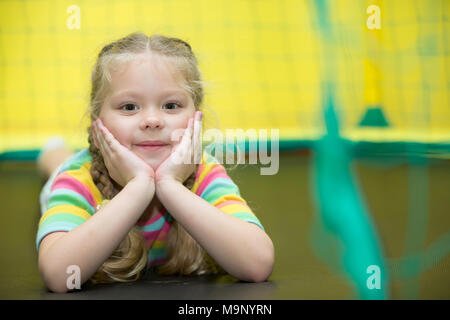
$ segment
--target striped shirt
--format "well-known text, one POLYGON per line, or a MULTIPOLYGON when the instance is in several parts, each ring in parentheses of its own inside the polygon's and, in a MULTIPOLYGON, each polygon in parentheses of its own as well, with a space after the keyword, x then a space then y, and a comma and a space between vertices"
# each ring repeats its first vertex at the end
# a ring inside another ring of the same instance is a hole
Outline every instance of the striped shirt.
MULTIPOLYGON (((39 224, 36 239, 37 251, 43 238, 50 233, 58 231, 70 231, 85 222, 107 202, 103 197, 93 181, 90 171, 92 158, 88 150, 84 149, 73 156, 64 163, 59 168, 47 182, 41 193, 41 208, 42 214, 39 224)), ((202 156, 202 160, 198 167, 194 184, 191 191, 222 211, 237 218, 257 225, 264 230, 260 222, 240 194, 239 188, 227 174, 226 169, 212 156, 205 151, 202 156)), ((165 262, 167 255, 166 249, 167 237, 173 221, 171 214, 164 209, 146 222, 137 222, 136 226, 141 230, 146 244, 149 266, 156 266, 165 262)))

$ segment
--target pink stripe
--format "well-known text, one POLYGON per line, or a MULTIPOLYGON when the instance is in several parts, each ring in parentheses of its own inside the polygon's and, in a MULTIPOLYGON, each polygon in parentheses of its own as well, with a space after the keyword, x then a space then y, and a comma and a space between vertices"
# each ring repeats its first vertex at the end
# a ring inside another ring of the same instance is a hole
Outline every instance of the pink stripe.
POLYGON ((165 242, 167 237, 167 232, 161 232, 163 233, 159 233, 156 238, 151 239, 147 239, 145 240, 146 246, 147 249, 151 248, 155 241, 158 241, 165 242))
POLYGON ((148 237, 154 234, 156 234, 160 232, 168 232, 170 230, 171 224, 166 221, 165 222, 161 228, 161 229, 156 230, 152 231, 142 231, 142 233, 145 237, 149 236, 148 237))
MULTIPOLYGON (((162 228, 160 232, 156 231, 152 232, 148 232, 152 235, 148 236, 144 235, 146 246, 148 248, 150 248, 155 241, 166 241, 168 235, 168 231, 164 230, 163 232, 162 228)), ((165 227, 164 225, 163 229, 165 227)))
POLYGON ((158 220, 163 216, 166 211, 166 209, 163 209, 162 211, 158 213, 152 218, 146 221, 141 222, 137 222, 137 225, 140 226, 146 226, 151 224, 158 220))
POLYGON ((165 241, 167 237, 168 233, 167 231, 161 231, 156 240, 161 241, 165 241))
POLYGON ((156 239, 158 235, 159 231, 160 230, 157 230, 149 232, 142 231, 143 236, 146 240, 151 239, 156 239))
POLYGON ((248 208, 250 211, 250 208, 244 203, 240 201, 234 200, 228 200, 216 206, 218 208, 219 208, 232 204, 238 204, 248 208))
POLYGON ((201 174, 205 168, 205 166, 202 162, 201 165, 200 163, 196 174, 196 181, 198 180, 201 174))
POLYGON ((160 230, 162 232, 168 232, 170 230, 171 224, 166 221, 160 230))
POLYGON ((200 184, 196 194, 200 196, 206 187, 215 179, 221 177, 225 178, 230 179, 229 177, 224 170, 218 166, 210 171, 200 184))
POLYGON ((78 193, 86 199, 89 203, 91 205, 95 208, 96 206, 95 201, 89 188, 73 177, 66 173, 62 173, 61 175, 56 178, 54 183, 51 188, 52 191, 58 189, 68 189, 74 191, 78 193))

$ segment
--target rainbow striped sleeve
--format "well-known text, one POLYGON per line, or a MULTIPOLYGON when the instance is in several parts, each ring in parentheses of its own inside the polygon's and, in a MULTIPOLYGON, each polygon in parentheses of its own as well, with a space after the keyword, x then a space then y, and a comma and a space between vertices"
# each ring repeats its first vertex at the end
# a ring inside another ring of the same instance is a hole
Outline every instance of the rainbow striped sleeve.
POLYGON ((255 224, 264 230, 262 225, 244 199, 242 198, 238 187, 227 174, 226 169, 213 157, 205 152, 204 151, 202 162, 199 166, 196 179, 192 191, 210 203, 224 212, 242 220, 255 224))
POLYGON ((97 205, 101 203, 102 197, 99 191, 93 182, 89 170, 90 170, 91 160, 90 156, 83 151, 71 158, 63 165, 58 174, 52 182, 47 207, 47 211, 43 213, 39 222, 36 240, 37 251, 39 249, 40 243, 45 236, 53 232, 60 231, 69 231, 80 225, 88 219, 95 213, 97 205))

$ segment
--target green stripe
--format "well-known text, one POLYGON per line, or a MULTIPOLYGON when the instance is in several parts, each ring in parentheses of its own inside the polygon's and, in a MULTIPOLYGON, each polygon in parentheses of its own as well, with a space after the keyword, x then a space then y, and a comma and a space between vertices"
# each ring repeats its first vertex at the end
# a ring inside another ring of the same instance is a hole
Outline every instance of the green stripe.
POLYGON ((263 230, 264 230, 263 226, 262 225, 255 215, 252 214, 247 212, 239 212, 231 214, 231 216, 238 218, 247 222, 253 223, 257 225, 263 230))
POLYGON ((152 260, 161 259, 159 258, 164 258, 166 255, 166 247, 161 247, 163 248, 150 248, 148 255, 148 258, 152 260))
POLYGON ((211 203, 215 202, 222 196, 228 194, 236 194, 240 196, 239 190, 237 186, 229 179, 221 178, 217 178, 208 185, 203 191, 201 195, 202 198, 211 203))
POLYGON ((87 210, 92 216, 95 212, 95 210, 85 198, 78 193, 72 190, 68 189, 57 189, 51 192, 48 204, 48 209, 52 208, 59 205, 74 205, 81 208, 87 210))
POLYGON ((40 227, 40 229, 45 227, 47 225, 52 223, 61 222, 67 222, 72 223, 78 225, 80 225, 86 221, 86 220, 80 217, 73 214, 67 213, 57 213, 48 217, 44 220, 43 221, 40 227))
POLYGON ((164 216, 161 216, 158 220, 154 222, 149 225, 142 226, 138 226, 139 229, 143 232, 152 232, 158 230, 159 230, 163 227, 166 220, 165 220, 164 216))

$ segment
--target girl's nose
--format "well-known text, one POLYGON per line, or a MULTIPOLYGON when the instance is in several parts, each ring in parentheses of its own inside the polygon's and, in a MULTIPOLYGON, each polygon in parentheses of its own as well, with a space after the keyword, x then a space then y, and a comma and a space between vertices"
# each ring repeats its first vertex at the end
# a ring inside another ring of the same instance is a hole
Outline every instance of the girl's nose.
POLYGON ((141 124, 141 129, 145 130, 146 129, 150 129, 159 128, 159 129, 163 127, 163 120, 158 117, 154 116, 148 116, 144 118, 141 124))

